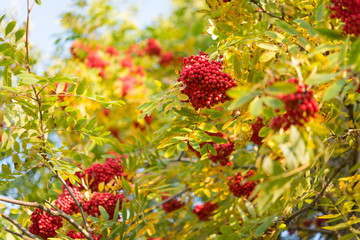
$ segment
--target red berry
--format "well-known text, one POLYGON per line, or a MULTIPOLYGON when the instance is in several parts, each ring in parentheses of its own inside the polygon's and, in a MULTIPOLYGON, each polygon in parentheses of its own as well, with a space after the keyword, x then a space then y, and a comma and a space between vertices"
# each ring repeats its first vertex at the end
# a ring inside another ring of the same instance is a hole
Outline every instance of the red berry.
MULTIPOLYGON (((104 208, 109 215, 109 219, 113 219, 114 214, 117 201, 119 201, 119 209, 123 208, 122 207, 122 202, 125 197, 122 193, 120 194, 115 195, 110 193, 102 193, 96 192, 91 198, 91 199, 84 204, 84 211, 90 215, 97 217, 101 215, 100 213, 99 206, 105 207, 104 208)), ((128 199, 125 201, 129 201, 128 199)))
POLYGON ((29 232, 33 234, 37 235, 45 239, 52 238, 50 237, 54 237, 57 235, 56 231, 57 229, 62 227, 63 225, 63 221, 61 217, 59 216, 54 216, 38 208, 31 214, 31 218, 32 223, 29 228, 29 232))
MULTIPOLYGON (((162 204, 162 207, 166 213, 169 213, 178 209, 179 209, 186 205, 184 204, 186 203, 182 202, 175 198, 169 201, 164 204, 162 204)), ((165 200, 169 198, 168 196, 162 196, 162 200, 165 200)))
POLYGON ((256 144, 258 145, 262 145, 263 136, 262 138, 261 136, 260 138, 259 133, 261 129, 265 124, 263 123, 263 119, 260 117, 258 117, 256 122, 252 124, 251 125, 253 132, 253 133, 250 140, 256 144))
POLYGON ((270 125, 271 128, 275 129, 279 129, 283 127, 286 131, 292 125, 303 126, 305 122, 310 121, 310 117, 314 117, 319 110, 318 104, 316 100, 313 96, 312 90, 308 90, 306 85, 300 82, 295 78, 291 78, 287 81, 291 83, 297 84, 298 91, 294 94, 284 95, 278 97, 283 100, 285 104, 285 113, 280 116, 274 117, 270 125))
POLYGON ((149 38, 147 41, 147 45, 145 49, 145 52, 149 55, 153 55, 160 56, 161 54, 162 49, 161 48, 156 40, 152 38, 149 38))
MULTIPOLYGON (((67 233, 67 237, 69 237, 75 239, 86 239, 86 237, 81 233, 73 231, 75 230, 71 230, 67 233)), ((94 239, 95 240, 101 240, 99 239, 103 236, 101 235, 96 236, 95 234, 91 233, 91 235, 94 239)))
POLYGON ((201 221, 209 221, 211 216, 212 216, 214 211, 219 208, 217 203, 206 202, 205 204, 200 204, 195 207, 193 211, 201 221))
MULTIPOLYGON (((70 194, 67 190, 63 188, 63 194, 60 194, 55 202, 55 204, 59 209, 68 214, 72 215, 79 212, 79 210, 74 200, 70 194)), ((71 187, 73 194, 74 192, 75 197, 80 203, 83 202, 83 198, 84 198, 83 194, 77 188, 73 187, 72 189, 71 187)))
POLYGON ((242 181, 254 175, 256 174, 251 170, 249 170, 244 177, 240 172, 239 172, 232 177, 228 177, 228 185, 230 189, 234 196, 239 197, 244 197, 248 198, 250 196, 254 189, 256 185, 255 181, 248 181, 245 183, 242 181))
POLYGON ((330 18, 337 18, 341 20, 344 24, 343 29, 344 32, 348 34, 354 34, 355 36, 360 35, 360 1, 358 0, 331 0, 332 4, 330 8, 331 12, 330 18))
POLYGON ((184 64, 180 76, 177 81, 182 82, 185 87, 181 91, 182 93, 187 95, 189 99, 187 102, 190 102, 195 109, 196 110, 200 108, 210 108, 219 103, 224 102, 231 99, 226 95, 226 91, 230 88, 237 86, 235 82, 228 73, 222 73, 222 63, 215 61, 210 62, 206 54, 200 53, 200 55, 194 56, 193 55, 188 58, 184 58, 183 62, 184 64))

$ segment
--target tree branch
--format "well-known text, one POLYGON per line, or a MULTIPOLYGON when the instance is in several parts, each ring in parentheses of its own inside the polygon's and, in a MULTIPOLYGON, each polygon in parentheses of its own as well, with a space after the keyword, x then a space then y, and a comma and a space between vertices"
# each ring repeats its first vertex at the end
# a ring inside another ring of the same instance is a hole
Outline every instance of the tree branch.
POLYGON ((325 229, 319 228, 314 228, 304 227, 296 226, 290 225, 292 226, 288 226, 288 230, 295 230, 311 232, 316 233, 321 233, 330 235, 334 235, 335 233, 333 231, 325 229))
MULTIPOLYGON (((65 219, 66 220, 82 233, 85 237, 89 233, 76 222, 72 217, 68 215, 64 212, 59 209, 55 210, 50 209, 36 202, 27 202, 19 200, 11 199, 6 197, 0 196, 0 201, 6 202, 14 204, 23 206, 30 207, 38 208, 54 216, 59 216, 65 219)), ((20 226, 23 228, 21 225, 20 226)))
POLYGON ((25 42, 26 50, 26 56, 27 62, 26 66, 29 73, 31 73, 31 70, 29 64, 30 64, 29 57, 29 20, 30 20, 29 18, 31 10, 29 7, 29 0, 27 0, 27 14, 26 31, 26 38, 25 42))
POLYGON ((315 205, 324 194, 327 188, 332 181, 339 172, 351 161, 357 156, 358 142, 358 137, 356 137, 355 141, 354 148, 350 153, 348 157, 344 160, 341 166, 336 169, 334 173, 330 176, 325 184, 322 189, 320 193, 318 193, 310 204, 295 212, 288 218, 286 219, 284 223, 287 224, 289 223, 299 215, 308 210, 314 208, 315 205))
POLYGON ((163 205, 163 204, 167 204, 165 203, 169 202, 178 197, 184 193, 190 190, 189 186, 188 188, 187 186, 184 190, 166 199, 154 206, 152 208, 150 211, 150 212, 163 205))
POLYGON ((40 239, 36 237, 36 236, 31 233, 19 223, 7 215, 1 212, 0 211, 0 215, 6 219, 14 225, 25 235, 31 238, 31 239, 40 240, 40 239))

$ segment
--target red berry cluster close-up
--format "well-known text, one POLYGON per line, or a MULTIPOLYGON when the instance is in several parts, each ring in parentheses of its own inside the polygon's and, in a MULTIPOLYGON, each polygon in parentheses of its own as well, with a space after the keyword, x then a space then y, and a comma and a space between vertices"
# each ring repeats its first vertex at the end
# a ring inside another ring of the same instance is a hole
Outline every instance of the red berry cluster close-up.
POLYGON ((109 64, 103 60, 99 55, 97 52, 91 52, 87 55, 86 66, 90 68, 95 68, 99 69, 100 72, 99 73, 100 76, 103 77, 105 76, 105 67, 109 64))
POLYGON ((242 176, 241 172, 239 172, 232 177, 228 177, 228 185, 230 189, 234 196, 239 197, 244 197, 248 198, 250 196, 254 189, 256 185, 255 181, 251 181, 243 182, 243 181, 256 174, 251 170, 249 170, 246 174, 245 176, 242 176))
MULTIPOLYGON (((122 176, 126 178, 126 176, 123 171, 124 169, 122 165, 122 159, 123 157, 118 155, 117 153, 111 153, 117 156, 115 157, 117 158, 110 158, 106 159, 106 163, 104 164, 96 163, 94 164, 90 167, 84 170, 84 172, 77 172, 76 175, 81 179, 85 179, 86 175, 88 180, 89 186, 92 191, 98 191, 98 186, 102 181, 106 184, 113 180, 116 177, 120 177, 122 176)), ((82 187, 78 188, 82 189, 82 187)))
POLYGON ((358 0, 331 0, 332 4, 330 8, 331 12, 330 18, 334 18, 341 19, 341 20, 344 24, 343 29, 344 32, 348 34, 360 35, 360 1, 358 0))
POLYGON ((256 121, 252 125, 251 123, 252 130, 253 132, 250 140, 256 144, 260 146, 262 143, 263 137, 261 137, 260 138, 259 133, 262 127, 264 127, 264 123, 262 118, 260 117, 258 117, 256 121))
POLYGON ((147 44, 145 48, 145 52, 149 55, 151 55, 160 56, 162 51, 161 47, 160 46, 156 40, 152 38, 150 38, 147 40, 147 44))
POLYGON ((122 202, 125 197, 123 193, 115 195, 111 193, 104 193, 96 192, 91 198, 91 199, 84 204, 84 211, 90 215, 97 217, 101 215, 100 213, 99 206, 105 207, 104 208, 109 215, 109 219, 113 219, 114 214, 117 201, 119 201, 119 209, 123 208, 122 207, 122 202))
MULTIPOLYGON (((86 237, 81 233, 73 231, 75 230, 70 230, 67 234, 66 236, 74 239, 86 239, 86 237)), ((91 233, 91 237, 92 236, 94 240, 100 240, 100 239, 102 235, 98 235, 97 237, 94 233, 91 233)))
POLYGON ((219 208, 217 203, 206 202, 205 204, 200 204, 195 207, 193 211, 201 221, 209 221, 211 216, 212 216, 214 211, 219 208))
POLYGON ((162 66, 167 66, 171 64, 174 59, 174 56, 172 52, 165 52, 167 53, 163 53, 161 56, 160 61, 159 59, 159 64, 162 66))
MULTIPOLYGON (((55 204, 59 209, 68 214, 72 215, 79 212, 79 210, 74 200, 68 191, 63 187, 63 194, 60 194, 55 202, 55 204)), ((78 188, 73 187, 72 189, 71 187, 73 194, 74 192, 75 197, 78 201, 79 202, 83 202, 84 196, 79 190, 78 188)))
POLYGON ((232 165, 232 162, 230 162, 230 157, 231 153, 235 150, 234 146, 234 142, 233 142, 229 140, 229 142, 223 144, 219 144, 219 143, 214 144, 214 149, 216 150, 217 154, 218 155, 214 155, 210 153, 209 154, 209 158, 212 162, 217 163, 218 163, 222 166, 228 166, 232 165))
POLYGON ((221 102, 223 103, 231 98, 226 95, 226 91, 231 88, 237 86, 235 82, 229 74, 221 72, 223 68, 221 62, 215 61, 210 62, 208 56, 205 54, 201 54, 196 56, 193 55, 188 58, 184 58, 182 70, 180 76, 177 81, 183 83, 179 85, 182 87, 181 93, 186 94, 190 100, 186 102, 190 102, 196 111, 200 108, 209 108, 221 102))
POLYGON ((39 236, 46 240, 46 239, 57 236, 56 230, 62 227, 63 225, 63 219, 59 216, 53 216, 46 212, 38 208, 31 214, 31 219, 32 223, 29 228, 29 232, 31 233, 39 236))
POLYGON ((112 56, 118 56, 120 54, 115 47, 111 46, 109 46, 106 50, 106 52, 112 56))
MULTIPOLYGON (((162 207, 166 213, 169 213, 178 209, 183 208, 181 207, 185 206, 185 203, 175 198, 163 204, 162 203, 162 207)), ((169 196, 162 196, 162 200, 165 200, 169 198, 169 196)))
POLYGON ((286 131, 292 125, 303 126, 305 122, 309 122, 311 117, 315 117, 319 109, 318 104, 316 100, 313 96, 313 92, 307 88, 305 84, 301 83, 295 78, 287 80, 290 83, 297 84, 297 91, 296 93, 280 96, 280 99, 284 100, 285 106, 285 113, 279 116, 274 117, 270 125, 271 128, 275 129, 279 129, 283 127, 286 131))

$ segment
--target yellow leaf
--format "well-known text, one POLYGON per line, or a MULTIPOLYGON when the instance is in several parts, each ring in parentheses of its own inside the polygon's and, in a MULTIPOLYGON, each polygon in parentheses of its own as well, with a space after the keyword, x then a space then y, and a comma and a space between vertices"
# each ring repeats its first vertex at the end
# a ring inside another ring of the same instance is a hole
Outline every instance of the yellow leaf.
POLYGON ((203 193, 209 198, 211 197, 211 193, 209 189, 204 189, 203 193))
POLYGON ((147 230, 146 230, 149 235, 151 236, 155 234, 156 232, 153 226, 154 225, 148 225, 147 228, 147 230))

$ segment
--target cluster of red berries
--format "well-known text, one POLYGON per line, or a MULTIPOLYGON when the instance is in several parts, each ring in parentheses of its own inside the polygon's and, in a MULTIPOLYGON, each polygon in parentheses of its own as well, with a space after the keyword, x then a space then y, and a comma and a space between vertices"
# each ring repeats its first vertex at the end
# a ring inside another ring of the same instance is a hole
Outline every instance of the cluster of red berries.
POLYGON ((206 202, 205 204, 200 204, 195 207, 193 211, 201 221, 209 221, 211 216, 212 216, 214 211, 219 208, 217 203, 206 202))
POLYGON ((248 181, 245 183, 242 181, 256 174, 251 170, 249 170, 244 177, 243 175, 239 172, 232 177, 228 177, 228 185, 230 189, 234 196, 239 197, 243 197, 243 196, 247 198, 250 196, 256 185, 257 184, 253 181, 248 181))
MULTIPOLYGON (((126 177, 126 176, 123 171, 124 169, 122 165, 122 159, 123 157, 118 155, 117 153, 111 153, 117 156, 115 157, 117 158, 110 158, 106 159, 106 163, 104 164, 96 163, 94 164, 90 167, 84 170, 84 172, 77 172, 76 175, 81 179, 85 179, 85 175, 87 178, 89 185, 90 189, 94 191, 98 191, 98 186, 102 181, 106 184, 108 183, 116 177, 122 177, 120 176, 126 177)), ((78 189, 82 189, 81 185, 78 189)), ((68 184, 70 185, 69 181, 68 184)))
POLYGON ((126 75, 128 76, 120 77, 116 80, 122 85, 122 95, 123 97, 127 95, 132 88, 133 90, 138 82, 138 80, 134 77, 130 75, 126 75))
POLYGON ((234 146, 234 142, 233 142, 229 140, 229 142, 222 144, 216 143, 214 146, 215 151, 216 149, 217 155, 209 154, 209 158, 212 162, 216 163, 220 163, 221 166, 230 166, 233 164, 231 163, 229 158, 231 154, 235 149, 234 146))
POLYGON ((80 40, 77 40, 73 42, 71 47, 70 50, 71 54, 74 58, 78 58, 82 60, 85 59, 89 52, 93 51, 94 50, 92 46, 89 44, 85 43, 80 40))
MULTIPOLYGON (((55 202, 55 205, 61 210, 66 213, 71 215, 75 214, 79 212, 79 210, 74 200, 68 191, 64 188, 63 189, 63 194, 60 194, 55 202)), ((84 196, 77 188, 73 187, 71 189, 75 196, 75 197, 78 201, 79 202, 83 202, 84 196)))
POLYGON ((87 56, 86 62, 86 66, 90 68, 95 68, 99 69, 100 72, 99 73, 100 76, 103 77, 105 76, 105 67, 109 64, 102 59, 97 52, 90 52, 87 56))
POLYGON ((263 137, 261 137, 260 138, 259 133, 261 129, 264 125, 263 119, 260 117, 258 117, 255 123, 251 124, 252 130, 253 132, 250 140, 256 144, 260 146, 262 143, 263 137))
POLYGON ((31 218, 32 223, 29 228, 29 232, 31 233, 39 236, 46 240, 46 239, 57 236, 56 230, 62 227, 63 225, 63 221, 61 217, 59 216, 53 216, 50 214, 38 208, 31 214, 31 218))
POLYGON ((193 55, 188 58, 184 58, 182 70, 180 76, 177 81, 183 83, 179 86, 184 88, 180 92, 186 94, 190 100, 186 102, 190 102, 196 111, 200 108, 209 108, 221 102, 224 102, 231 99, 226 95, 226 91, 230 88, 237 86, 235 82, 229 74, 221 72, 223 68, 221 62, 215 61, 210 62, 208 56, 205 54, 201 54, 196 56, 193 55))
MULTIPOLYGON (((86 237, 81 233, 73 231, 75 230, 71 230, 67 233, 67 237, 69 237, 75 239, 86 239, 86 237)), ((92 236, 94 240, 101 240, 99 239, 103 236, 101 235, 96 236, 95 234, 91 233, 91 237, 92 236)))
POLYGON ((118 56, 120 54, 115 47, 111 46, 109 46, 106 50, 106 52, 112 56, 118 56))
MULTIPOLYGON (((119 201, 119 209, 123 208, 122 207, 122 203, 125 198, 124 194, 119 194, 115 195, 110 193, 104 193, 96 192, 91 198, 91 199, 84 204, 84 211, 90 215, 93 216, 97 217, 101 215, 99 208, 99 206, 105 207, 104 208, 109 215, 109 219, 113 219, 114 214, 117 201, 119 201)), ((129 201, 128 198, 127 201, 129 201)))
POLYGON ((332 13, 329 18, 335 18, 342 19, 340 20, 346 24, 343 27, 343 31, 348 34, 360 35, 360 1, 358 0, 331 0, 331 1, 333 5, 329 8, 332 12, 332 13))
POLYGON ((145 52, 149 55, 160 56, 162 50, 160 46, 156 40, 152 38, 150 38, 147 40, 147 44, 145 48, 145 52))
POLYGON ((137 56, 141 56, 145 55, 145 52, 140 45, 141 44, 135 44, 131 45, 129 49, 126 52, 126 54, 132 54, 137 56))
POLYGON ((297 91, 296 93, 280 96, 279 97, 284 101, 285 105, 285 111, 286 111, 283 115, 274 117, 270 125, 271 128, 275 129, 279 129, 283 127, 286 131, 292 125, 303 126, 305 122, 309 122, 311 117, 315 117, 319 109, 317 101, 314 99, 312 91, 307 89, 307 86, 304 84, 299 82, 299 80, 295 78, 287 80, 290 83, 297 84, 297 91))
MULTIPOLYGON (((179 209, 186 205, 184 204, 186 203, 182 202, 175 198, 163 204, 162 203, 162 207, 166 213, 169 213, 178 209, 179 209)), ((169 196, 162 196, 162 200, 165 200, 169 198, 169 196)))
POLYGON ((162 66, 166 66, 170 65, 173 61, 174 60, 174 56, 172 52, 165 52, 167 53, 163 53, 161 56, 160 61, 159 59, 159 64, 162 66))
MULTIPOLYGON (((212 162, 217 163, 218 163, 222 166, 228 166, 232 165, 232 162, 230 162, 230 157, 231 153, 235 150, 234 146, 234 142, 228 139, 228 142, 223 144, 216 143, 212 142, 204 142, 200 144, 200 148, 202 148, 205 144, 209 144, 213 146, 217 153, 217 155, 212 155, 214 154, 209 153, 209 158, 212 162)), ((226 138, 226 134, 220 132, 216 133, 205 132, 209 135, 219 137, 226 138)), ((198 158, 201 158, 201 155, 199 151, 196 151, 188 142, 188 147, 191 151, 195 152, 198 158)))

